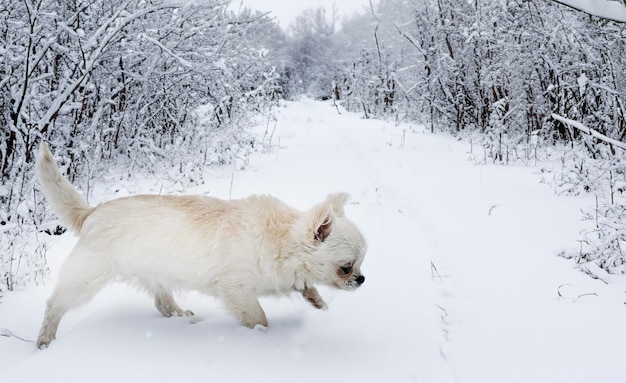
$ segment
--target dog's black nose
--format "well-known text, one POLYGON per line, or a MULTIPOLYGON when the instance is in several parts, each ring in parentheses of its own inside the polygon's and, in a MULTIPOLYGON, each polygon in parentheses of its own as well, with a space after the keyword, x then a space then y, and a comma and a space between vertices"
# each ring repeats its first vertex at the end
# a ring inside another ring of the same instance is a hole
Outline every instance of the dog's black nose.
POLYGON ((362 284, 364 283, 365 277, 362 275, 358 275, 360 276, 357 276, 356 280, 357 284, 361 285, 362 284))

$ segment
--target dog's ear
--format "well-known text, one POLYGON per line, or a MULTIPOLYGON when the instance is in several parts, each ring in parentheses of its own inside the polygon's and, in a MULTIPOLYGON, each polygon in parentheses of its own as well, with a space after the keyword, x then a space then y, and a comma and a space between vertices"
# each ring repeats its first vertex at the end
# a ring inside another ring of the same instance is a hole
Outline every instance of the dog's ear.
POLYGON ((326 201, 332 208, 335 214, 340 217, 345 217, 344 208, 345 205, 350 198, 350 195, 347 193, 335 193, 327 196, 326 201))
POLYGON ((344 217, 344 206, 350 197, 348 193, 337 193, 328 195, 325 201, 312 208, 306 215, 307 227, 307 231, 315 243, 316 244, 323 243, 331 233, 334 228, 336 217, 344 217))
POLYGON ((317 244, 324 242, 331 232, 333 228, 335 215, 332 206, 326 201, 314 207, 313 207, 309 213, 310 220, 309 233, 312 234, 314 242, 317 244))
POLYGON ((314 234, 314 238, 316 242, 324 242, 325 240, 331 232, 333 224, 333 221, 330 215, 327 215, 325 219, 320 223, 319 224, 315 230, 314 234))

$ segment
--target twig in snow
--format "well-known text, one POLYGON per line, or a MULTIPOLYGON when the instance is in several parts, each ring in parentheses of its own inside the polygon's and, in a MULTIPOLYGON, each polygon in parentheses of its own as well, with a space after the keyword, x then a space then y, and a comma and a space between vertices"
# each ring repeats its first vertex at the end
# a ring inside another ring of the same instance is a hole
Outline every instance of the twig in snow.
MULTIPOLYGON (((591 293, 586 293, 580 294, 572 300, 572 302, 576 302, 583 297, 588 296, 598 296, 598 294, 594 292, 589 292, 591 293)), ((560 298, 566 298, 563 296, 565 295, 561 293, 561 289, 565 286, 569 287, 573 287, 573 285, 569 284, 562 284, 558 287, 557 294, 558 294, 560 298)))
POLYGON ((439 282, 443 284, 443 280, 437 268, 433 262, 431 260, 431 278, 435 279, 434 278, 435 276, 441 281, 439 282))
POLYGON ((598 296, 598 294, 596 293, 584 293, 586 294, 581 294, 578 296, 578 300, 579 299, 585 296, 598 296))
POLYGON ((32 340, 25 339, 16 335, 8 329, 0 327, 0 336, 7 337, 11 337, 15 338, 24 342, 34 343, 34 341, 32 340))
MULTIPOLYGON (((268 143, 268 147, 271 148, 271 144, 277 125, 277 119, 274 120, 274 125, 270 135, 268 143)), ((280 148, 280 141, 278 145, 280 148)))
POLYGON ((337 83, 334 80, 332 83, 333 103, 333 105, 336 109, 339 115, 341 115, 341 113, 338 106, 336 101, 339 100, 339 91, 337 83))
POLYGON ((230 186, 229 195, 229 199, 232 199, 233 188, 234 184, 234 179, 235 173, 237 156, 233 156, 233 166, 231 176, 230 186))
POLYGON ((442 346, 440 345, 439 344, 440 351, 440 355, 443 359, 447 361, 448 359, 446 355, 443 350, 442 346))
POLYGON ((441 306, 437 304, 434 305, 437 306, 442 312, 441 316, 442 322, 448 315, 447 310, 446 310, 441 306))
POLYGON ((563 295, 561 293, 561 288, 565 286, 573 286, 570 284, 562 284, 558 287, 557 294, 560 296, 558 297, 563 297, 563 295))
POLYGON ((338 114, 341 115, 341 113, 339 109, 338 105, 335 100, 334 98, 333 101, 333 107, 334 105, 336 109, 338 114))

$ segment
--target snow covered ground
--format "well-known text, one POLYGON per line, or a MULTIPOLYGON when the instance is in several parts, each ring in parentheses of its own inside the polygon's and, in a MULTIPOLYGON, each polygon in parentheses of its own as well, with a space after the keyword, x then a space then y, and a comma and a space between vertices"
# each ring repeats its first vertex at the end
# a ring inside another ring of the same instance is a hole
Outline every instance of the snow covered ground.
MULTIPOLYGON (((55 342, 45 351, 36 350, 34 344, 11 337, 0 337, 0 382, 292 382, 623 382, 626 375, 626 282, 617 276, 607 285, 576 270, 572 262, 556 256, 562 248, 576 248, 580 230, 588 224, 581 221, 580 208, 591 204, 590 199, 555 197, 535 168, 478 166, 467 161, 469 145, 447 137, 379 121, 363 120, 351 113, 338 114, 330 104, 305 100, 281 108, 272 142, 280 147, 267 154, 253 154, 245 171, 235 171, 232 184, 233 198, 259 193, 270 193, 303 210, 335 191, 348 191, 354 196, 346 212, 361 228, 370 244, 364 264, 365 284, 354 293, 320 289, 330 308, 326 312, 315 310, 298 296, 262 299, 271 326, 266 329, 245 329, 212 298, 193 293, 178 297, 181 307, 192 310, 205 320, 191 325, 188 318, 163 318, 154 308, 150 298, 124 285, 112 285, 87 306, 69 313, 62 322, 55 342)), ((0 305, 0 335, 5 328, 26 339, 35 340, 58 267, 76 240, 67 233, 56 240, 48 254, 53 279, 45 285, 9 294, 0 305)), ((90 198, 93 203, 125 193, 181 191, 159 180, 124 186, 103 183, 104 194, 90 198)), ((211 170, 206 185, 184 191, 229 198, 232 166, 211 170)))

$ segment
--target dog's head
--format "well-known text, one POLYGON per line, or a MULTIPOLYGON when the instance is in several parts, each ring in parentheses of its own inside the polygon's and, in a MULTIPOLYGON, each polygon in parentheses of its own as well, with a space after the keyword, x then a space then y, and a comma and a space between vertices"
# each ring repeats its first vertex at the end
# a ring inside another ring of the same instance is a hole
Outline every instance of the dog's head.
POLYGON ((360 270, 367 248, 365 240, 356 226, 344 216, 344 206, 350 195, 343 193, 329 195, 325 201, 306 212, 298 224, 298 241, 302 246, 306 256, 307 282, 319 283, 345 290, 353 290, 361 286, 364 282, 365 278, 360 270))

